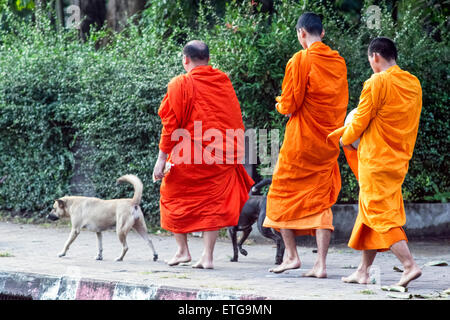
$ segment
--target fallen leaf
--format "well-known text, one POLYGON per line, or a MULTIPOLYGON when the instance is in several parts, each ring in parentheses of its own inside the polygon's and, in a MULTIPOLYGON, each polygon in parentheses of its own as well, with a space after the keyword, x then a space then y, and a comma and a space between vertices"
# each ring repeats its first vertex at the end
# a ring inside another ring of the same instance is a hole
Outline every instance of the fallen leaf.
POLYGON ((425 266, 448 266, 448 263, 446 261, 440 260, 442 261, 431 261, 426 263, 425 266))
POLYGON ((412 298, 412 294, 408 293, 388 293, 387 296, 392 298, 401 299, 410 299, 412 298))
POLYGON ((391 286, 383 286, 382 285, 381 290, 385 291, 396 292, 406 292, 407 290, 407 288, 400 286, 393 285, 391 286))
POLYGON ((404 271, 400 268, 396 266, 395 267, 394 265, 393 270, 398 272, 402 272, 404 271))
POLYGON ((429 294, 414 294, 413 296, 416 298, 429 299, 438 298, 439 296, 440 295, 435 293, 431 293, 429 294))

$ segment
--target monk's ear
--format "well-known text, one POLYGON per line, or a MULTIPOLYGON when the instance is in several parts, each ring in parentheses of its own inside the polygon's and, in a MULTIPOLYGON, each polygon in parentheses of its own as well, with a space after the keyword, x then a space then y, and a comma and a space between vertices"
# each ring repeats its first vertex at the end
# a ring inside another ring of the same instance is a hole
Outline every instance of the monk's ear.
POLYGON ((57 199, 56 202, 57 200, 58 206, 62 209, 63 209, 67 206, 66 205, 65 201, 61 199, 57 199))
POLYGON ((379 53, 374 52, 372 56, 373 59, 375 63, 379 63, 380 61, 381 56, 380 55, 379 53))
POLYGON ((321 39, 324 38, 325 33, 325 29, 322 28, 321 36, 320 34, 321 39))

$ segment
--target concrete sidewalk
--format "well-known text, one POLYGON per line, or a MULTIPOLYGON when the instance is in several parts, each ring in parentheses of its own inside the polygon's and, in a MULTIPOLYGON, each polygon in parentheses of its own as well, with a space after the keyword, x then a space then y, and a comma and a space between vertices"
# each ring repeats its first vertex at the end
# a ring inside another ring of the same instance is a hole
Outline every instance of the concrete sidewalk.
MULTIPOLYGON (((115 257, 119 255, 121 247, 114 231, 103 232, 104 261, 96 261, 96 235, 84 230, 75 241, 65 257, 57 258, 69 234, 69 228, 19 224, 0 222, 0 296, 7 297, 18 296, 36 299, 251 299, 322 299, 368 300, 393 299, 380 287, 391 285, 398 281, 401 274, 393 269, 402 266, 391 252, 377 254, 372 271, 377 283, 372 285, 343 284, 340 277, 349 275, 359 263, 360 253, 349 248, 344 244, 330 246, 328 258, 328 279, 301 278, 302 273, 311 268, 315 260, 314 247, 298 246, 302 268, 276 275, 267 271, 274 265, 275 247, 269 243, 256 243, 245 246, 249 256, 239 256, 239 262, 230 262, 232 248, 230 240, 218 240, 215 252, 215 270, 195 270, 189 265, 169 267, 164 262, 172 257, 176 249, 173 237, 161 235, 151 237, 159 254, 159 261, 152 262, 152 254, 142 239, 132 231, 128 237, 129 251, 122 262, 114 262, 115 257)), ((441 293, 450 287, 450 266, 424 266, 431 261, 445 261, 450 264, 450 238, 436 242, 410 242, 410 248, 419 265, 423 266, 423 276, 411 283, 408 289, 409 298, 420 299, 417 295, 424 295, 436 299, 450 299, 441 293)), ((188 237, 193 262, 200 257, 202 250, 202 238, 188 237)))

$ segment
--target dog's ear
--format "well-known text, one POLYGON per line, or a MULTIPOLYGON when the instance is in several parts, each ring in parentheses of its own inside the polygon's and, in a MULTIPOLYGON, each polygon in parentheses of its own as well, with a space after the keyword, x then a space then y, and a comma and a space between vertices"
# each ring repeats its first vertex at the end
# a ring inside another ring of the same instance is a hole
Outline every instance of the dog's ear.
POLYGON ((61 199, 57 199, 56 201, 58 202, 58 206, 62 209, 65 208, 66 205, 65 201, 61 199))

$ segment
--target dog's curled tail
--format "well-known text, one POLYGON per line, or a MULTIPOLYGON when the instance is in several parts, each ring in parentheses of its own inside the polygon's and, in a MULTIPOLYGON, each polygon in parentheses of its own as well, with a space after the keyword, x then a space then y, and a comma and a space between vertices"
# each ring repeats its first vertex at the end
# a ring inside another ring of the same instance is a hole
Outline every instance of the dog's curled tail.
POLYGON ((127 175, 121 176, 121 177, 117 179, 117 183, 120 183, 127 182, 133 185, 134 189, 134 194, 132 200, 133 204, 137 206, 139 206, 141 201, 143 190, 143 185, 141 181, 138 177, 134 175, 129 174, 127 175))

